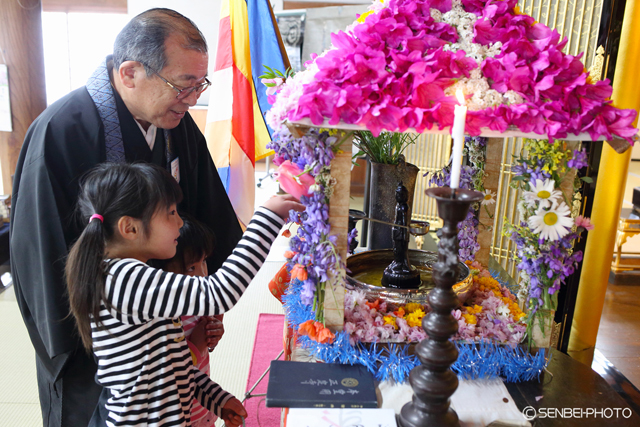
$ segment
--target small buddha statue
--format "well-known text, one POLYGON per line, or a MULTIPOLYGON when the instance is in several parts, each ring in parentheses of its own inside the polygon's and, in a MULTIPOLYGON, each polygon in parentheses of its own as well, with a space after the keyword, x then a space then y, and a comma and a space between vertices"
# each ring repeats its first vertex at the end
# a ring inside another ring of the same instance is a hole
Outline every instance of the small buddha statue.
POLYGON ((392 227, 392 233, 394 260, 383 272, 382 286, 400 289, 417 289, 421 283, 420 274, 418 270, 410 264, 408 256, 408 250, 410 235, 408 227, 411 221, 408 203, 408 191, 401 181, 396 188, 396 193, 395 224, 400 225, 392 227))

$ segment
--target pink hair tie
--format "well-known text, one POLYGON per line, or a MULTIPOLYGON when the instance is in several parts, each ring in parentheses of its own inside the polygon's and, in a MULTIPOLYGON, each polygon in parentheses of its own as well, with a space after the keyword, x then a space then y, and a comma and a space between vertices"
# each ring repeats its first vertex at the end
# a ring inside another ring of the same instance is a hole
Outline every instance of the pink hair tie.
POLYGON ((100 222, 103 222, 104 220, 102 215, 97 214, 93 214, 90 218, 89 222, 90 222, 94 219, 96 218, 100 220, 100 222))

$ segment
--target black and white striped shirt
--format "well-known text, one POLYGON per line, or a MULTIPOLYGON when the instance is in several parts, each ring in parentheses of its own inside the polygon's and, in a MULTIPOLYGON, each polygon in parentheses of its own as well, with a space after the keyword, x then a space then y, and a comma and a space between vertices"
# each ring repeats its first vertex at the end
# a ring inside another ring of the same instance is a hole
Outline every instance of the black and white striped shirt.
POLYGON ((111 395, 106 407, 109 413, 106 423, 110 426, 148 425, 153 426, 190 426, 190 407, 194 396, 204 406, 220 417, 222 407, 232 396, 193 365, 180 320, 181 315, 214 315, 223 313, 235 305, 263 263, 275 238, 283 224, 283 220, 268 209, 260 208, 256 212, 241 240, 221 268, 209 277, 193 277, 165 272, 134 259, 115 259, 109 261, 105 289, 110 308, 102 301, 100 319, 104 327, 100 327, 92 320, 93 349, 98 361, 97 380, 103 386, 109 388, 111 395))

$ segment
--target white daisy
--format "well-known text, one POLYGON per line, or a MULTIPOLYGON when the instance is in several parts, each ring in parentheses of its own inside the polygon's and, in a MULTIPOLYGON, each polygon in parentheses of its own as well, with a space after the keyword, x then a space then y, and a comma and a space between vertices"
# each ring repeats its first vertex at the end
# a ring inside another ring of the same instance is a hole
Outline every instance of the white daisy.
POLYGON ((531 190, 523 192, 523 195, 529 207, 535 207, 537 202, 539 207, 548 208, 553 202, 560 201, 562 196, 561 191, 554 189, 555 181, 547 179, 544 181, 537 179, 529 183, 531 190))
POLYGON ((531 216, 528 220, 528 224, 534 233, 540 233, 540 238, 554 241, 568 234, 575 221, 570 216, 570 209, 564 202, 558 203, 554 201, 548 209, 541 207, 537 210, 535 215, 531 216))
POLYGON ((484 192, 484 196, 482 202, 481 200, 481 205, 486 205, 495 204, 496 200, 495 199, 495 193, 488 189, 487 188, 484 192))
POLYGON ((504 316, 509 316, 510 312, 510 310, 508 306, 506 305, 501 305, 496 309, 496 313, 499 315, 504 316))

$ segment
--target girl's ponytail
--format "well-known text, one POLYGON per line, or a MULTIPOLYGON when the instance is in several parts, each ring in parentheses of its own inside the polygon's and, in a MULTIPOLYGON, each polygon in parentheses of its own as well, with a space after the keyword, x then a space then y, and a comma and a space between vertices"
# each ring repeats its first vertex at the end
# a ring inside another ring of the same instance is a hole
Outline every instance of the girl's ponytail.
POLYGON ((84 346, 87 350, 91 350, 92 346, 90 315, 99 324, 100 303, 104 295, 104 270, 105 248, 106 242, 103 221, 93 217, 72 248, 69 254, 65 270, 71 311, 77 321, 78 330, 84 346))
POLYGON ((133 164, 112 164, 104 163, 91 170, 82 181, 77 207, 81 220, 87 226, 71 249, 68 257, 65 271, 71 311, 76 320, 79 333, 85 348, 91 350, 92 344, 91 323, 92 319, 99 328, 103 326, 99 316, 102 302, 108 309, 112 308, 105 296, 105 255, 106 247, 114 237, 119 219, 126 216, 142 220, 144 234, 149 232, 149 226, 152 217, 160 207, 168 207, 182 201, 182 192, 177 182, 167 171, 157 166, 143 163, 133 164))

